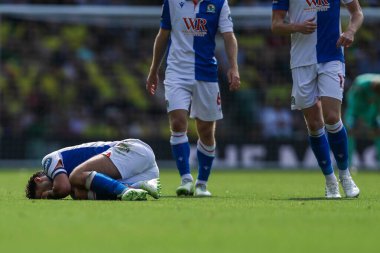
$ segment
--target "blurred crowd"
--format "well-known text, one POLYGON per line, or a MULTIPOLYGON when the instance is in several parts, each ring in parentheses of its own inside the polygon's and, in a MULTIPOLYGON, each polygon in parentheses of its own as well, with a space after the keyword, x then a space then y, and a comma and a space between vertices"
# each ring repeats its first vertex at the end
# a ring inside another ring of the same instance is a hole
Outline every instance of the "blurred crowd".
MULTIPOLYGON (((128 137, 158 139, 169 139, 169 134, 163 90, 160 86, 156 97, 150 97, 145 90, 145 81, 151 61, 153 43, 157 28, 142 29, 32 21, 3 17, 0 28, 1 47, 0 54, 0 139, 84 139, 88 140, 105 139, 116 139, 128 137)), ((272 35, 269 29, 235 29, 239 44, 239 60, 242 84, 241 91, 229 93, 225 74, 228 65, 221 37, 217 42, 216 54, 219 61, 221 87, 224 115, 224 119, 218 123, 218 139, 238 141, 254 141, 260 139, 285 139, 304 138, 306 134, 301 113, 291 112, 289 98, 291 83, 291 77, 289 69, 289 38, 272 35)), ((347 76, 346 89, 358 74, 370 72, 380 72, 380 28, 378 24, 364 26, 358 34, 354 46, 345 52, 347 61, 347 76)), ((56 1, 63 3, 83 3, 87 2, 116 3, 122 1, 86 1, 56 1)), ((190 137, 195 137, 195 127, 191 124, 189 133, 190 137)), ((236 3, 261 1, 230 1, 236 3)), ((10 2, 44 2, 42 1, 20 1, 10 2)))
MULTIPOLYGON (((163 0, 3 0, 2 3, 30 4, 71 4, 88 5, 92 4, 93 5, 158 5, 162 4, 163 0)), ((229 0, 230 6, 270 6, 272 3, 272 1, 264 0, 229 0)), ((377 0, 360 0, 361 5, 365 7, 366 6, 380 6, 380 2, 377 0)))

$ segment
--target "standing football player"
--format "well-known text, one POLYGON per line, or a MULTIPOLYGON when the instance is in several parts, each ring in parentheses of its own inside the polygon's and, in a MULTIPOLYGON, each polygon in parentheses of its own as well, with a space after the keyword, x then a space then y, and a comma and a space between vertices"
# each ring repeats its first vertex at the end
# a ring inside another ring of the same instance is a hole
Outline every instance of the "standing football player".
POLYGON ((163 57, 167 49, 167 65, 164 82, 165 96, 171 131, 170 145, 181 177, 181 185, 176 189, 177 196, 184 196, 193 195, 201 197, 207 197, 212 195, 207 189, 207 184, 215 155, 215 136, 216 120, 222 119, 221 99, 218 83, 217 62, 214 55, 215 45, 215 39, 218 29, 222 35, 230 66, 227 75, 229 82, 229 88, 232 92, 240 87, 240 79, 237 62, 237 42, 233 32, 233 25, 227 0, 164 0, 160 29, 154 43, 153 52, 153 58, 149 74, 147 78, 146 88, 150 94, 154 95, 159 83, 158 72, 163 57), (189 109, 191 118, 195 118, 198 136, 197 148, 198 168, 198 177, 195 183, 195 190, 189 164, 190 148, 187 134, 189 109))
POLYGON ((349 47, 353 43, 355 34, 363 22, 363 13, 357 0, 342 0, 349 12, 350 16, 349 23, 345 31, 341 33, 340 18, 340 0, 273 0, 272 31, 277 34, 291 35, 291 58, 290 65, 292 73, 293 83, 291 98, 291 109, 296 110, 302 110, 308 130, 310 145, 326 179, 325 198, 340 198, 339 186, 333 170, 330 154, 330 148, 333 153, 339 170, 339 178, 346 197, 357 197, 360 192, 351 177, 348 167, 347 133, 341 119, 341 104, 343 97, 345 70, 343 49, 349 47), (289 20, 285 19, 288 14, 289 20), (325 131, 327 129, 327 137, 325 131))

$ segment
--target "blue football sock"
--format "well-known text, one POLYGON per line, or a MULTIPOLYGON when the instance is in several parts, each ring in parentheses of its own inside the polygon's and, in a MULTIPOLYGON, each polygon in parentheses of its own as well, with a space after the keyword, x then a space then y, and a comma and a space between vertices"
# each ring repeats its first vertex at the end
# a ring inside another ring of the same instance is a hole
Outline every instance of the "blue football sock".
POLYGON ((188 141, 184 143, 173 145, 171 145, 173 158, 175 159, 177 167, 181 176, 185 175, 186 174, 190 174, 189 155, 190 157, 190 146, 188 141))
POLYGON ((337 165, 340 170, 344 170, 348 169, 348 142, 347 133, 345 128, 342 124, 340 130, 336 132, 330 132, 326 124, 326 127, 328 131, 328 141, 331 149, 334 155, 337 165))
POLYGON ((207 182, 210 174, 214 158, 215 158, 215 146, 206 146, 198 140, 197 148, 198 168, 198 177, 197 179, 201 181, 207 182))
POLYGON ((97 196, 120 196, 128 187, 116 180, 111 178, 108 176, 101 173, 96 172, 92 172, 89 176, 86 183, 86 189, 91 190, 97 194, 97 196))
POLYGON ((329 175, 334 172, 333 171, 330 155, 330 150, 326 135, 325 135, 323 131, 323 134, 318 136, 310 136, 309 134, 309 141, 314 154, 322 171, 324 175, 329 175))

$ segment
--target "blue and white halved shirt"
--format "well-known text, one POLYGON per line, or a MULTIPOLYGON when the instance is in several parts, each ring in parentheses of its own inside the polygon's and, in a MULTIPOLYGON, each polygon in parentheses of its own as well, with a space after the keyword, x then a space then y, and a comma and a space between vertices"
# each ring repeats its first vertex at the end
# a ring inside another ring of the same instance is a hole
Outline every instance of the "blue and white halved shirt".
POLYGON ((343 47, 335 47, 341 33, 340 12, 340 3, 348 4, 354 0, 273 0, 272 9, 275 10, 283 10, 288 12, 289 20, 290 23, 301 23, 314 17, 317 24, 316 32, 309 34, 293 33, 291 36, 291 61, 290 66, 293 68, 332 61, 339 61, 344 62, 343 47))
POLYGON ((201 0, 195 5, 192 0, 165 0, 163 6, 161 21, 161 28, 167 30, 171 31, 167 60, 166 79, 181 79, 196 80, 210 82, 217 82, 217 62, 215 58, 215 37, 218 30, 222 33, 229 32, 233 32, 233 25, 227 0, 201 0))

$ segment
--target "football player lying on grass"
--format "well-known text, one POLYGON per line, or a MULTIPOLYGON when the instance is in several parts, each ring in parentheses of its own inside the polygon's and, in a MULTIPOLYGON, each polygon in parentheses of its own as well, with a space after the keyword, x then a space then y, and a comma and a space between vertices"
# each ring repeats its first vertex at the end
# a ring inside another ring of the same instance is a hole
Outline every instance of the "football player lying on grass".
POLYGON ((26 187, 26 197, 30 199, 59 199, 64 198, 71 194, 74 199, 95 199, 102 200, 119 199, 128 201, 135 200, 146 200, 147 193, 157 200, 160 196, 161 187, 159 177, 159 171, 153 150, 145 143, 137 139, 127 139, 122 141, 102 142, 93 142, 65 148, 53 152, 45 156, 42 160, 43 171, 37 172, 30 177, 26 187))

